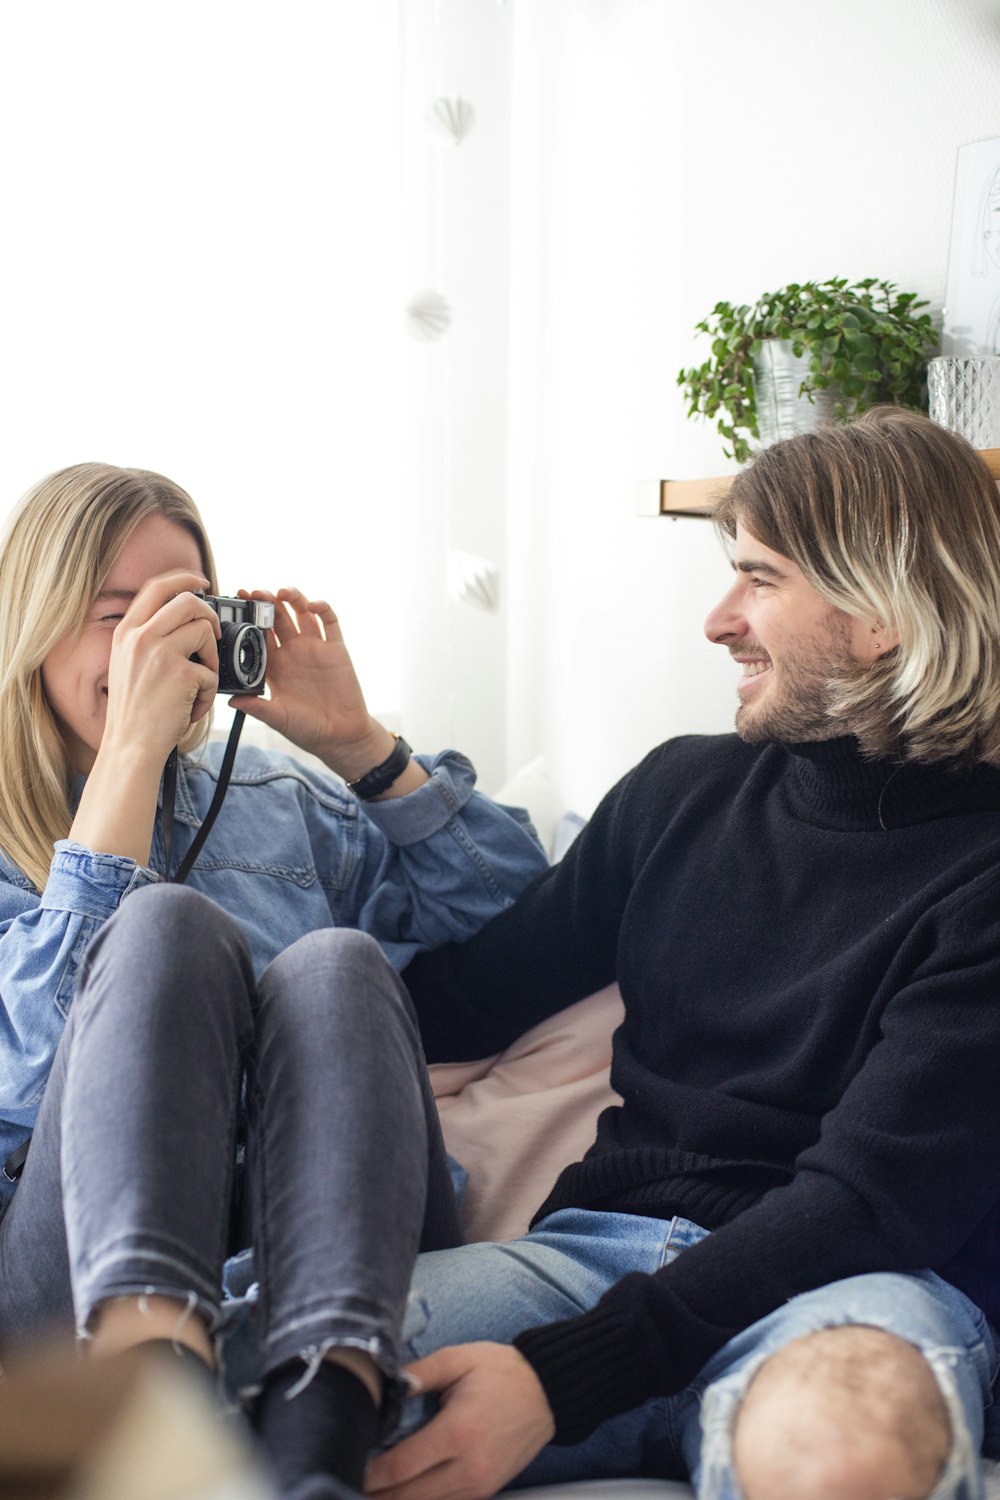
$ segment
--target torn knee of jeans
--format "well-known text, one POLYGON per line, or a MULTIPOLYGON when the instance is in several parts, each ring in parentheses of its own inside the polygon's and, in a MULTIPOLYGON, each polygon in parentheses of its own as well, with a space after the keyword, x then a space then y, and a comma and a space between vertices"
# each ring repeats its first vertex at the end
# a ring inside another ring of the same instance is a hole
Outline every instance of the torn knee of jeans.
POLYGON ((736 1475, 733 1454, 733 1442, 737 1418, 750 1385, 765 1365, 790 1349, 793 1345, 838 1328, 873 1328, 909 1346, 922 1357, 931 1372, 944 1405, 950 1430, 950 1445, 945 1464, 934 1485, 930 1500, 963 1500, 976 1494, 978 1461, 954 1372, 964 1350, 939 1346, 926 1346, 902 1336, 872 1316, 861 1323, 848 1319, 827 1319, 777 1348, 760 1353, 737 1372, 708 1387, 703 1396, 701 1410, 702 1434, 700 1500, 740 1500, 741 1492, 736 1475))

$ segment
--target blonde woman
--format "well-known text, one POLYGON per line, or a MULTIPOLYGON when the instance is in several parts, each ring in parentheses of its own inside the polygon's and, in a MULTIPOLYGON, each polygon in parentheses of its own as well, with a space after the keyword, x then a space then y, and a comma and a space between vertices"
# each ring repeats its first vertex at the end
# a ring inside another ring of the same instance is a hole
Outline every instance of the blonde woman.
POLYGON ((144 471, 84 463, 46 478, 16 508, 0 547, 0 1162, 0 1349, 47 1326, 72 1326, 96 1355, 145 1344, 212 1368, 226 1255, 252 1242, 261 1289, 258 1423, 284 1493, 323 1494, 324 1474, 357 1486, 367 1449, 394 1406, 399 1318, 416 1249, 456 1242, 456 1217, 415 1025, 396 971, 417 951, 472 934, 545 863, 526 821, 475 793, 472 766, 453 751, 420 760, 369 714, 331 606, 289 588, 252 597, 277 609, 268 640, 268 696, 229 700, 329 765, 329 776, 276 753, 241 749, 221 811, 183 886, 168 879, 190 849, 218 785, 221 747, 205 743, 218 677, 219 616, 203 595, 218 594, 212 551, 192 499, 170 480, 144 471), (165 763, 179 745, 172 841, 159 802, 165 763), (235 1214, 235 1166, 244 1118, 247 1126, 246 1200, 235 1214), (351 1119, 376 1097, 379 1120, 355 1150, 351 1119), (400 1178, 391 1202, 370 1188, 390 1162, 400 1178))

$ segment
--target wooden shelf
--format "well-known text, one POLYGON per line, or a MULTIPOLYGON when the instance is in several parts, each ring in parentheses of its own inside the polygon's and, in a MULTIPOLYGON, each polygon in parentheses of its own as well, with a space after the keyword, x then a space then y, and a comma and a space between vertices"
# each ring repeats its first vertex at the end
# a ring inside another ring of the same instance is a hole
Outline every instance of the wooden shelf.
POLYGON ((734 476, 730 475, 716 478, 683 480, 669 479, 640 481, 637 486, 636 512, 641 515, 663 515, 705 517, 710 516, 714 504, 724 496, 731 484, 734 476))
MULTIPOLYGON (((714 503, 724 496, 733 482, 733 474, 711 478, 682 480, 668 479, 640 481, 637 485, 636 510, 638 514, 654 516, 663 515, 673 516, 710 517, 714 503)), ((993 478, 1000 483, 1000 448, 992 448, 979 451, 993 478)))

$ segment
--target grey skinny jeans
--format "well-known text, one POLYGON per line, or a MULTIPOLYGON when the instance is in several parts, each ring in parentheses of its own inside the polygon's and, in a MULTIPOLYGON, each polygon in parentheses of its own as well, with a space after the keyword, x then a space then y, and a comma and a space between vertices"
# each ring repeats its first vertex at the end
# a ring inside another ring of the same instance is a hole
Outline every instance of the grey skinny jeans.
POLYGON ((107 1298, 136 1294, 169 1296, 217 1327, 224 1260, 234 1250, 232 1205, 242 1080, 246 1076, 248 1214, 259 1280, 259 1378, 298 1355, 310 1363, 335 1343, 365 1348, 390 1378, 399 1372, 399 1333, 417 1250, 457 1245, 461 1233, 415 1018, 405 988, 372 938, 348 929, 321 929, 294 943, 254 981, 247 944, 236 922, 214 902, 181 886, 158 885, 132 893, 91 944, 44 1096, 23 1177, 0 1226, 0 1346, 53 1327, 87 1332, 96 1308, 107 1298))

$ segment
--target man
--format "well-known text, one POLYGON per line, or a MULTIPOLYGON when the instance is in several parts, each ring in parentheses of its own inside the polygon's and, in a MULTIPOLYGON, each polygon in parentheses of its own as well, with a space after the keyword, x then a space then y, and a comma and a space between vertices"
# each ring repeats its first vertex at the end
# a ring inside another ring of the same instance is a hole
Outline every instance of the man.
POLYGON ((1000 1264, 1000 502, 984 464, 969 446, 921 416, 886 408, 849 425, 773 446, 738 476, 716 519, 732 546, 733 584, 705 628, 739 665, 737 736, 680 738, 656 749, 610 793, 568 855, 471 941, 419 957, 406 973, 432 1060, 489 1055, 544 1016, 618 978, 627 1014, 614 1042, 612 1080, 624 1103, 603 1113, 591 1152, 561 1175, 526 1237, 509 1245, 472 1245, 419 1258, 408 1332, 415 1380, 442 1400, 440 1414, 369 1467, 368 1489, 386 1500, 488 1495, 506 1483, 638 1474, 685 1476, 710 1500, 866 1500, 977 1495, 984 1415, 997 1374, 1000 1264))

